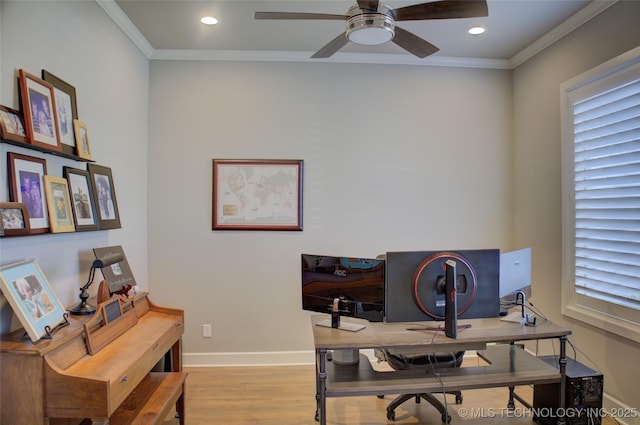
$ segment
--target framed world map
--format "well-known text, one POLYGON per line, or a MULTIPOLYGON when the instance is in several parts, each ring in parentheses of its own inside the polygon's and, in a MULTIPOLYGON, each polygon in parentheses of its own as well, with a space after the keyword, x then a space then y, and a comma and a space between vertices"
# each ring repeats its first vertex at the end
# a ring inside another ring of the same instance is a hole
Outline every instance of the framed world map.
POLYGON ((235 160, 213 159, 213 199, 212 230, 283 230, 302 231, 302 190, 303 160, 235 160))

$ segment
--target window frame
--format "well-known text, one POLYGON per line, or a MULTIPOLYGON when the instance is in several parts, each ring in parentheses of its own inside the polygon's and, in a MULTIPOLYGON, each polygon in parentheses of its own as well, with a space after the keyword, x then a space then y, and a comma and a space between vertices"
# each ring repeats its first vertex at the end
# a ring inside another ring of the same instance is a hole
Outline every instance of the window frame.
POLYGON ((614 80, 626 71, 640 65, 640 46, 565 82, 560 85, 561 116, 562 174, 562 255, 562 314, 617 335, 640 343, 640 311, 614 304, 606 301, 598 300, 577 293, 575 283, 575 232, 576 234, 574 199, 574 137, 572 95, 582 89, 593 90, 595 94, 612 85, 609 81, 614 80))

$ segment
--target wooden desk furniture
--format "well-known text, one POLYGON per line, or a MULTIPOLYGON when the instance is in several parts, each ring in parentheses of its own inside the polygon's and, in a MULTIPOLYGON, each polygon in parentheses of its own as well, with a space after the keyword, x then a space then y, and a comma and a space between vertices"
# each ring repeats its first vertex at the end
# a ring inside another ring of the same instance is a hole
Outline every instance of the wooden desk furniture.
POLYGON ((185 424, 184 393, 186 373, 182 372, 181 351, 181 338, 184 331, 184 314, 182 310, 159 307, 151 303, 146 294, 138 294, 134 300, 135 324, 94 354, 90 355, 85 339, 84 325, 94 316, 69 316, 70 325, 55 333, 52 339, 44 339, 34 343, 22 338, 20 330, 0 340, 1 423, 15 425, 76 425, 80 424, 141 425, 161 424, 175 404, 181 425, 185 424), (171 372, 151 372, 155 365, 166 356, 170 352, 171 372))
MULTIPOLYGON (((435 322, 405 323, 369 323, 366 328, 356 332, 352 332, 314 325, 327 316, 315 315, 311 317, 316 355, 316 397, 317 403, 316 418, 322 425, 326 425, 326 397, 335 397, 432 392, 442 392, 443 386, 447 391, 497 387, 511 387, 525 384, 560 383, 560 406, 564 406, 566 359, 566 340, 571 331, 548 321, 533 327, 502 321, 498 318, 462 320, 458 324, 471 324, 471 328, 459 330, 457 339, 448 338, 440 331, 407 330, 413 328, 433 326, 435 322), (338 349, 367 349, 388 348, 422 352, 449 352, 464 350, 482 350, 481 355, 491 363, 487 366, 447 369, 435 377, 432 370, 417 369, 389 372, 377 372, 372 369, 367 358, 363 356, 357 365, 327 364, 327 351, 338 349), (560 342, 559 370, 514 345, 518 341, 546 339, 558 338, 560 342), (495 346, 487 346, 493 343, 500 343, 495 346)), ((564 425, 564 418, 559 418, 559 423, 564 425)))

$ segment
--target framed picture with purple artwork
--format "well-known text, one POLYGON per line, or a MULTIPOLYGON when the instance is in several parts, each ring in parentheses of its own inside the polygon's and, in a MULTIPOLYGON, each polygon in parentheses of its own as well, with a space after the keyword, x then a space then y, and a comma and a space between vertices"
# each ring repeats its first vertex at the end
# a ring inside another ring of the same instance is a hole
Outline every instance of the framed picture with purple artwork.
POLYGON ((29 73, 22 69, 19 69, 19 77, 20 95, 26 130, 27 140, 31 144, 57 151, 62 151, 55 102, 54 89, 51 84, 29 73))
POLYGON ((11 201, 25 204, 29 216, 30 228, 30 233, 45 233, 49 231, 48 213, 44 188, 44 177, 47 173, 46 162, 44 159, 25 155, 13 152, 8 152, 7 157, 9 176, 9 193, 11 201))

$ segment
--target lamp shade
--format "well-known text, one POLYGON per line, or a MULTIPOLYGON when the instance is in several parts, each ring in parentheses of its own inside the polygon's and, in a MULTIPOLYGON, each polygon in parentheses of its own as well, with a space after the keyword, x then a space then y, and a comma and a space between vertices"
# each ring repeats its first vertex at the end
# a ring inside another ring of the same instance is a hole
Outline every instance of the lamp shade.
POLYGON ((93 264, 92 265, 93 268, 102 268, 123 261, 124 257, 123 255, 118 253, 119 254, 113 254, 94 260, 93 264))

